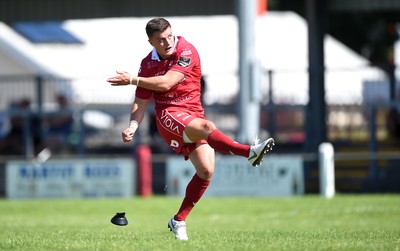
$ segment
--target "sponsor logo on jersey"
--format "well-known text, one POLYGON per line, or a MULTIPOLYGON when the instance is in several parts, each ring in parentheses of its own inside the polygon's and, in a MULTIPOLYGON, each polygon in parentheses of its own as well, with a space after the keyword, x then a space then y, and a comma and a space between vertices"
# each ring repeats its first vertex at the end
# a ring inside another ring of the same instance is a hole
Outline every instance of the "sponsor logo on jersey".
POLYGON ((179 57, 177 64, 178 66, 187 67, 190 65, 191 58, 187 57, 179 57))
POLYGON ((166 94, 165 93, 165 97, 170 98, 171 99, 179 97, 178 96, 176 92, 170 92, 166 94))
POLYGON ((190 49, 183 51, 181 54, 181 56, 185 56, 192 55, 192 51, 190 49))

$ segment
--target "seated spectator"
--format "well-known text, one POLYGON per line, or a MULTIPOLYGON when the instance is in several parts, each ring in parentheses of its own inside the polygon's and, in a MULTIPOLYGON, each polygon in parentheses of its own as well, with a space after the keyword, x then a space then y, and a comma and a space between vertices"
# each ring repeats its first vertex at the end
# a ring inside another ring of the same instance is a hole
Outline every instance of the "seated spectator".
POLYGON ((400 107, 399 109, 396 107, 392 107, 389 111, 387 117, 387 127, 390 135, 392 139, 396 140, 400 140, 400 107))
POLYGON ((22 155, 27 154, 26 147, 33 147, 32 152, 34 154, 42 150, 43 145, 40 133, 40 123, 39 119, 36 114, 31 111, 31 103, 29 99, 24 98, 19 101, 11 104, 10 111, 9 123, 9 128, 8 132, 1 141, 0 146, 0 152, 4 154, 11 155, 22 155))
POLYGON ((73 132, 73 123, 74 123, 72 111, 69 107, 69 103, 67 99, 64 95, 57 95, 56 99, 58 106, 58 110, 46 117, 46 124, 47 128, 46 135, 47 135, 46 139, 47 146, 52 150, 64 150, 70 146, 69 142, 69 138, 73 132))
POLYGON ((6 113, 0 113, 0 141, 5 137, 10 129, 10 124, 8 116, 6 113))
MULTIPOLYGON (((395 142, 400 143, 400 103, 398 103, 389 108, 389 110, 386 119, 386 123, 389 134, 392 140, 397 141, 395 142)), ((399 101, 400 99, 400 89, 399 87, 397 94, 397 101, 399 101)))

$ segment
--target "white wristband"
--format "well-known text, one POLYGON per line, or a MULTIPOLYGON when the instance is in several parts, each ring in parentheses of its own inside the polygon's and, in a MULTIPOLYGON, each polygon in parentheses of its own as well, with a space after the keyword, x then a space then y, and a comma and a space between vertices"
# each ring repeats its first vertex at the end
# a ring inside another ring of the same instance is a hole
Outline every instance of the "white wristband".
POLYGON ((130 85, 132 85, 133 75, 130 75, 130 82, 129 80, 130 85))
POLYGON ((129 126, 129 128, 133 128, 136 132, 137 127, 138 129, 139 123, 135 120, 131 120, 129 126))
POLYGON ((137 78, 136 86, 139 86, 140 77, 137 78))

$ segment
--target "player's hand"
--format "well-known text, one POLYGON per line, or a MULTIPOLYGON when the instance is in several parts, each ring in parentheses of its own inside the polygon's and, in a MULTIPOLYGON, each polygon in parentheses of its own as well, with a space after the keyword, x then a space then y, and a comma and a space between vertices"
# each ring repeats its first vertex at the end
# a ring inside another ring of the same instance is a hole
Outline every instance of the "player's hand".
POLYGON ((107 82, 111 83, 112 86, 118 86, 129 85, 130 83, 130 77, 131 77, 130 73, 129 73, 125 71, 116 71, 117 75, 114 76, 107 79, 107 82))
POLYGON ((130 127, 126 128, 122 133, 122 138, 123 142, 127 143, 128 142, 132 141, 133 138, 136 130, 134 128, 130 127))

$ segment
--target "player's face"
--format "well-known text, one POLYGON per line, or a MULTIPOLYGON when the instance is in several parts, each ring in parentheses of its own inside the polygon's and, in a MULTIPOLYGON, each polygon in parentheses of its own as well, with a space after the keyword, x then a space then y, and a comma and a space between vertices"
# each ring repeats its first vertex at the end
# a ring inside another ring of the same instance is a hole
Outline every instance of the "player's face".
POLYGON ((169 59, 173 53, 174 51, 174 46, 175 38, 172 33, 171 27, 168 27, 165 31, 161 32, 155 32, 149 40, 150 44, 154 47, 160 56, 164 59, 169 59))

